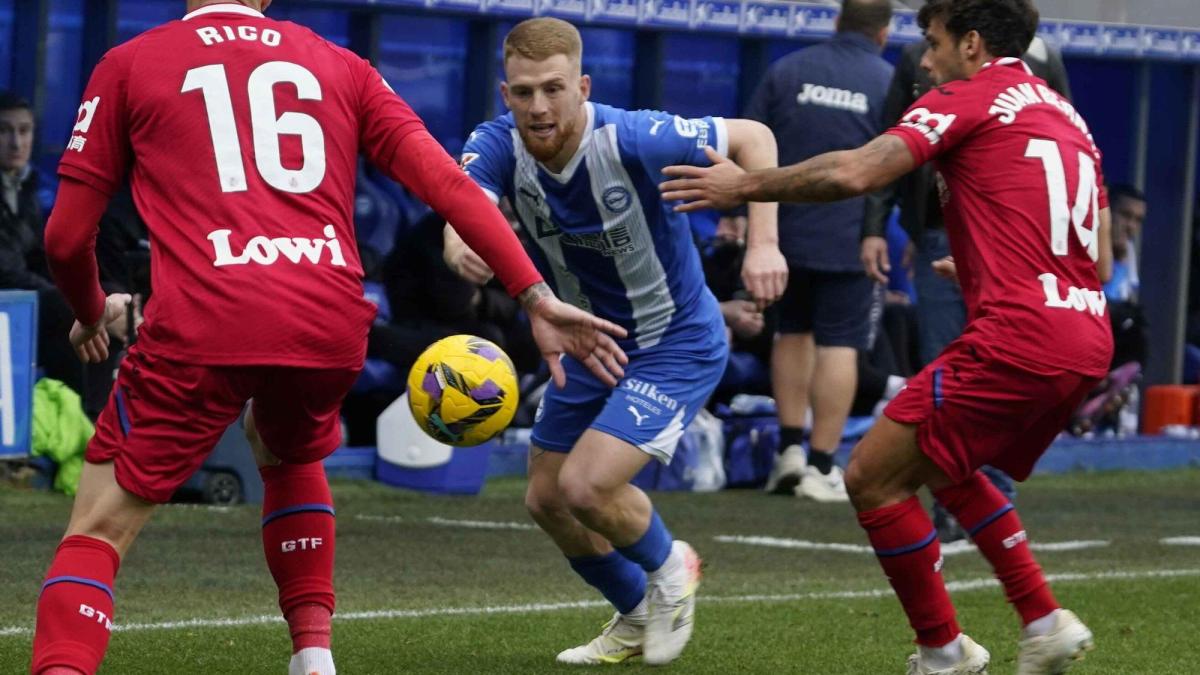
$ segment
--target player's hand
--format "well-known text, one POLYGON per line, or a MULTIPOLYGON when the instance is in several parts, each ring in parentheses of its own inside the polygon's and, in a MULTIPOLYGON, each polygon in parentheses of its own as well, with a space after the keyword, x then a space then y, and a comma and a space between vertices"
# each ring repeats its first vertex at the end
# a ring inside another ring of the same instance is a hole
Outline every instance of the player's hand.
POLYGON ((706 147, 704 151, 713 165, 708 167, 677 165, 664 168, 663 174, 673 179, 660 184, 663 200, 685 202, 674 207, 676 212, 689 212, 707 209, 728 210, 745 202, 739 195, 746 172, 742 168, 710 147, 706 147))
POLYGON ((449 268, 460 277, 475 285, 483 285, 489 282, 494 275, 487 263, 460 238, 451 226, 447 225, 444 230, 444 239, 443 258, 449 268))
POLYGON ((782 296, 787 285, 788 277, 788 267, 785 259, 777 245, 765 244, 752 244, 746 251, 742 267, 742 280, 745 287, 755 302, 760 313, 782 296))
POLYGON ((957 284, 958 280, 956 265, 953 256, 947 256, 931 263, 934 272, 943 278, 953 281, 957 284))
POLYGON ((624 338, 628 334, 624 328, 561 301, 554 296, 543 281, 522 293, 520 299, 530 317, 532 334, 543 357, 547 362, 554 382, 560 389, 566 385, 566 376, 560 361, 562 354, 568 354, 579 361, 608 386, 615 386, 624 374, 623 366, 628 363, 628 358, 612 337, 624 338))
POLYGON ((890 265, 887 239, 880 236, 867 236, 862 239, 860 253, 860 258, 867 276, 878 282, 886 285, 889 281, 890 265))
POLYGON ((94 324, 85 326, 76 319, 69 333, 69 341, 83 363, 101 363, 108 359, 109 338, 107 326, 118 321, 124 321, 127 308, 132 301, 132 296, 123 292, 106 296, 104 313, 99 321, 94 324))
POLYGON ((759 311, 755 303, 748 300, 732 300, 721 303, 722 314, 728 326, 734 335, 742 339, 752 339, 761 333, 765 325, 763 314, 759 311))

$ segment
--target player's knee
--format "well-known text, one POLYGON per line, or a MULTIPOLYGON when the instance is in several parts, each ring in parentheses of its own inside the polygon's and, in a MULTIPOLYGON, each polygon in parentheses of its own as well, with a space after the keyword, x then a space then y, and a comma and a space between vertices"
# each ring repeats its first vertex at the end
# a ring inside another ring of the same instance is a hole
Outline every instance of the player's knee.
POLYGON ((564 470, 559 477, 559 491, 568 509, 575 515, 590 513, 600 508, 604 500, 604 495, 602 490, 584 475, 578 472, 564 470))
POLYGON ((858 510, 871 509, 874 501, 878 499, 877 495, 880 491, 878 482, 865 467, 865 463, 857 458, 857 450, 852 456, 844 474, 844 482, 848 496, 858 510))
MULTIPOLYGON (((550 525, 559 520, 569 517, 569 511, 557 489, 549 489, 543 484, 531 482, 525 496, 525 507, 535 522, 544 527, 550 525)), ((550 486, 556 488, 554 484, 550 486)))

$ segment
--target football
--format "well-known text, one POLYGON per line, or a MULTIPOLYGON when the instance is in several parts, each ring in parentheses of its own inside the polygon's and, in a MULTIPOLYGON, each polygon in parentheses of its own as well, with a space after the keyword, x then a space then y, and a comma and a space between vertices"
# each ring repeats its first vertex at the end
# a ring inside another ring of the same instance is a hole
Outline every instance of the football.
POLYGON ((494 437, 506 428, 514 416, 519 398, 516 372, 510 358, 495 344, 485 339, 468 335, 454 335, 435 342, 420 355, 410 371, 407 382, 407 390, 410 409, 418 425, 431 437, 446 444, 463 447, 478 445, 494 437))

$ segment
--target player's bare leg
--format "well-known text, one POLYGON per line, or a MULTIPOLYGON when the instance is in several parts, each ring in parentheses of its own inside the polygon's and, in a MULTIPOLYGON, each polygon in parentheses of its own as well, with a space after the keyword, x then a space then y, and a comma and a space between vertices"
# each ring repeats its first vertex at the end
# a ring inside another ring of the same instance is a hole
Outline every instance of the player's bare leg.
POLYGON ((584 665, 618 663, 641 654, 646 624, 646 575, 642 568, 615 551, 612 544, 601 535, 585 527, 572 513, 559 487, 559 474, 568 454, 547 451, 533 446, 529 458, 529 481, 525 502, 529 513, 542 530, 546 532, 560 549, 575 572, 596 589, 614 606, 616 612, 599 636, 587 643, 561 652, 557 658, 558 662, 584 665))
POLYGON ((331 623, 335 599, 332 581, 335 544, 335 528, 331 495, 321 462, 298 464, 282 462, 266 447, 257 431, 252 412, 245 416, 246 434, 264 482, 263 526, 262 535, 267 564, 279 589, 279 603, 292 639, 293 652, 289 665, 289 675, 332 675, 336 672, 331 653, 331 623))
POLYGON ((806 453, 803 445, 809 405, 809 395, 815 367, 816 348, 813 333, 791 334, 784 333, 777 336, 773 344, 771 359, 771 381, 781 428, 781 437, 777 456, 765 489, 774 494, 793 495, 803 477, 806 466, 806 453))
POLYGON ((847 419, 852 406, 857 384, 857 351, 851 347, 837 346, 816 346, 815 366, 809 393, 813 416, 812 432, 806 470, 797 494, 821 502, 848 502, 841 469, 833 463, 834 454, 839 446, 847 419))
POLYGON ((38 604, 32 663, 33 675, 89 675, 97 670, 104 656, 110 636, 113 610, 113 583, 121 560, 153 512, 155 505, 124 490, 116 483, 113 461, 100 464, 85 463, 67 530, 46 576, 38 604))
POLYGON ((596 429, 589 429, 581 437, 559 471, 559 487, 570 510, 586 527, 604 536, 621 555, 639 565, 647 574, 647 619, 644 657, 649 664, 668 664, 681 654, 692 634, 696 591, 700 578, 700 560, 687 542, 674 540, 643 491, 628 483, 652 457, 631 444, 596 429))

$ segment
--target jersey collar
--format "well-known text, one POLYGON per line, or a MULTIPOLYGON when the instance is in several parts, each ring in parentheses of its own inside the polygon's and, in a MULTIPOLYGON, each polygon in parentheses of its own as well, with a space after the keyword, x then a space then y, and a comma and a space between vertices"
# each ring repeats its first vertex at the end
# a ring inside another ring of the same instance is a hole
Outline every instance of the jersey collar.
POLYGON ((184 21, 203 15, 217 13, 234 14, 238 14, 260 18, 265 18, 262 13, 247 6, 237 3, 230 2, 204 6, 187 14, 183 18, 184 21))
POLYGON ((982 66, 981 70, 993 66, 1004 67, 1023 68, 1026 74, 1033 76, 1033 72, 1029 67, 1022 59, 1015 57, 1001 57, 992 60, 982 66))

